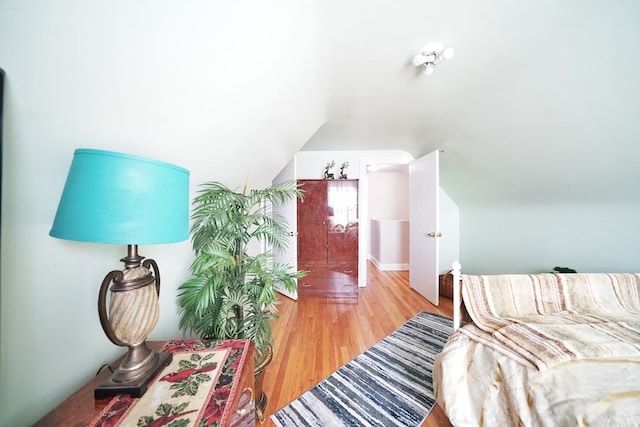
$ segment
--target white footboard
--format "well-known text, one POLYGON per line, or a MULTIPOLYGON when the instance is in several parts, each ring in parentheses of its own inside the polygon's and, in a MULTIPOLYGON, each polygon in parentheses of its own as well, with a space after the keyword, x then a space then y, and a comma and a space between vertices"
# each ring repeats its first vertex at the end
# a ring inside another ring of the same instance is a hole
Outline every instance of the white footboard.
POLYGON ((461 264, 456 260, 452 265, 453 270, 451 273, 453 276, 453 327, 454 331, 460 327, 461 323, 461 284, 461 264))

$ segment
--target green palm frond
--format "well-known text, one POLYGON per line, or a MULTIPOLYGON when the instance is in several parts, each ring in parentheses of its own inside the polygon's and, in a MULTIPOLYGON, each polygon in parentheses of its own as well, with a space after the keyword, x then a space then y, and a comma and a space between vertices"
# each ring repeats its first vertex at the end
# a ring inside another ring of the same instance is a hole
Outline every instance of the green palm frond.
POLYGON ((239 338, 249 338, 254 340, 259 354, 271 342, 271 322, 275 317, 278 300, 276 290, 279 286, 292 292, 297 288, 296 280, 304 276, 304 272, 296 271, 290 266, 276 263, 272 251, 282 252, 288 246, 288 225, 284 217, 271 212, 271 206, 278 206, 302 197, 303 193, 295 181, 287 181, 263 189, 238 192, 232 190, 218 182, 209 182, 202 185, 193 201, 191 236, 192 244, 196 257, 190 268, 192 278, 179 286, 177 300, 179 308, 181 330, 190 330, 203 337, 218 339, 239 338), (247 249, 254 241, 266 244, 271 249, 265 253, 250 254, 247 249))

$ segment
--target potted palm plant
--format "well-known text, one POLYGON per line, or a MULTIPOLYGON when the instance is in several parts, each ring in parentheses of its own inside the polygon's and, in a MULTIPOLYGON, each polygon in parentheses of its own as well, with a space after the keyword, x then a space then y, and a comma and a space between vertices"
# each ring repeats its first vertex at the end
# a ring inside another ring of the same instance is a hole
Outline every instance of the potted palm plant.
POLYGON ((288 230, 285 218, 270 211, 269 206, 278 206, 303 196, 295 181, 286 181, 263 189, 247 191, 246 183, 241 192, 234 191, 219 182, 209 182, 204 184, 193 202, 191 237, 195 258, 190 268, 193 277, 179 286, 177 299, 180 318, 180 329, 190 331, 205 339, 221 340, 228 339, 252 339, 256 348, 256 405, 258 418, 262 421, 267 400, 262 390, 264 369, 272 359, 271 320, 276 318, 278 298, 276 289, 283 288, 291 292, 297 289, 297 279, 305 276, 303 271, 295 271, 291 265, 276 263, 273 252, 286 249, 288 230))

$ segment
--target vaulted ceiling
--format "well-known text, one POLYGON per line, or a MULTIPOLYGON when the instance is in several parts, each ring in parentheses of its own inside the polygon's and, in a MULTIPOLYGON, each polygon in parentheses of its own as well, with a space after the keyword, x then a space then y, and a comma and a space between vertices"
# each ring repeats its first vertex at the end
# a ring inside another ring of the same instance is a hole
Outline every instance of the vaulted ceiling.
POLYGON ((558 203, 605 203, 640 199, 640 78, 640 1, 567 0, 523 1, 489 0, 427 1, 405 0, 395 2, 357 0, 322 2, 318 31, 320 70, 327 92, 326 122, 302 149, 403 149, 417 157, 436 149, 444 150, 441 159, 442 186, 462 204, 509 203, 535 204, 558 203), (437 66, 429 77, 410 62, 425 44, 437 40, 456 49, 454 58, 437 66))
POLYGON ((504 203, 539 204, 640 201, 640 143, 640 78, 640 2, 636 0, 409 0, 292 0, 232 2, 215 0, 115 2, 56 0, 41 4, 35 1, 0 2, 0 65, 7 71, 6 140, 19 147, 32 140, 46 149, 40 155, 56 157, 44 181, 61 180, 72 148, 87 145, 170 159, 192 170, 192 183, 224 178, 234 185, 242 183, 249 170, 255 185, 267 183, 299 149, 337 150, 401 149, 417 157, 437 149, 441 149, 441 184, 459 205, 504 203), (412 57, 433 40, 454 48, 456 55, 427 76, 411 63, 412 57))

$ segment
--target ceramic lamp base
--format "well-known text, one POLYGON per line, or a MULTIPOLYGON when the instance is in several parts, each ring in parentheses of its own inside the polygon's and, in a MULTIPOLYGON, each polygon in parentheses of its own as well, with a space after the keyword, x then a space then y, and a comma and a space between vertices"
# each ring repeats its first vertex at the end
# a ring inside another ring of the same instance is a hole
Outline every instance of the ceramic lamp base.
POLYGON ((160 373, 160 371, 172 361, 172 355, 167 352, 158 352, 158 357, 156 362, 146 375, 140 377, 127 382, 117 382, 113 380, 113 376, 95 389, 94 394, 95 400, 122 394, 128 394, 134 398, 140 398, 146 391, 150 382, 160 373))

